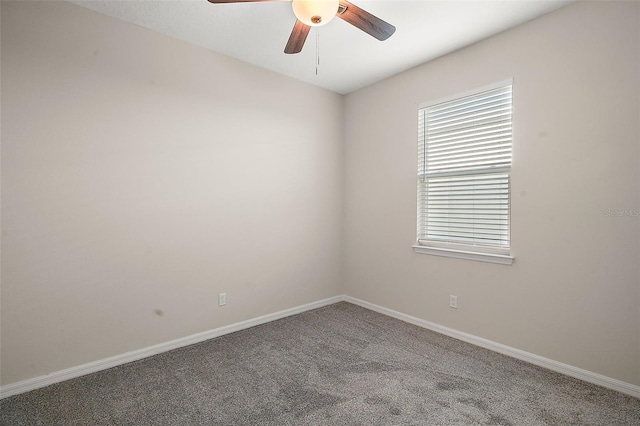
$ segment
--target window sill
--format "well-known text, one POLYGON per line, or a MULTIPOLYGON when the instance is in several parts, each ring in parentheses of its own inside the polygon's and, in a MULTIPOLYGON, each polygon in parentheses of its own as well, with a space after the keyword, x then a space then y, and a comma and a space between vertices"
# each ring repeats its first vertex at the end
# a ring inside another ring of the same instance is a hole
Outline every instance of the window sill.
POLYGON ((413 245, 412 247, 415 253, 420 254, 433 255, 437 256, 453 258, 492 263, 507 265, 512 265, 514 259, 512 256, 506 255, 483 253, 459 250, 455 250, 443 248, 420 245, 413 245))

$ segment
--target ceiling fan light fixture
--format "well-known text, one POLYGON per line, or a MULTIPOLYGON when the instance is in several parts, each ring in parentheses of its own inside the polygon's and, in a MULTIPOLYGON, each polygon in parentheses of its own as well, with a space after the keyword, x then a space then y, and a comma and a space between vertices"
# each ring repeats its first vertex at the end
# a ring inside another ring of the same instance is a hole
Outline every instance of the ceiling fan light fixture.
POLYGON ((293 0, 292 5, 294 13, 298 20, 309 26, 319 26, 324 25, 333 19, 338 11, 339 5, 339 0, 293 0))

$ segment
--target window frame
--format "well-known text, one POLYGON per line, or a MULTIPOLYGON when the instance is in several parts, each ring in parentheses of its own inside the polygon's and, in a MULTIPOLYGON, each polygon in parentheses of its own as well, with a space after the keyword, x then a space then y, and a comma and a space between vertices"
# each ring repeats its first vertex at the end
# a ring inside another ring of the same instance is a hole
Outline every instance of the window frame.
MULTIPOLYGON (((418 239, 421 227, 422 216, 419 210, 421 205, 419 198, 421 185, 420 170, 417 170, 417 193, 416 242, 412 247, 415 253, 501 264, 511 265, 514 259, 511 253, 511 190, 512 186, 511 175, 512 159, 507 168, 496 169, 491 172, 483 171, 479 173, 471 173, 475 175, 496 173, 500 171, 508 176, 507 180, 508 184, 508 247, 478 245, 432 240, 418 239)), ((421 103, 418 108, 418 118, 424 109, 445 103, 481 94, 490 91, 511 86, 511 126, 512 132, 511 147, 513 151, 513 79, 507 79, 498 82, 435 100, 421 103)), ((427 144, 426 134, 423 141, 418 135, 418 151, 422 144, 427 144)), ((452 176, 470 175, 468 172, 452 172, 452 176)))

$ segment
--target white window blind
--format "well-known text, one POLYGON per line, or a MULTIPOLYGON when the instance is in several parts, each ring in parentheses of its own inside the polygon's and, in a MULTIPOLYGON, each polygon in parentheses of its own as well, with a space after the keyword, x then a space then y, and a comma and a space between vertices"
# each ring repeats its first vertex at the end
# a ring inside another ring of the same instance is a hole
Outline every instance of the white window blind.
POLYGON ((419 109, 418 196, 418 240, 420 244, 439 243, 449 243, 491 248, 510 248, 510 174, 512 151, 512 87, 510 83, 456 99, 423 107, 419 109))

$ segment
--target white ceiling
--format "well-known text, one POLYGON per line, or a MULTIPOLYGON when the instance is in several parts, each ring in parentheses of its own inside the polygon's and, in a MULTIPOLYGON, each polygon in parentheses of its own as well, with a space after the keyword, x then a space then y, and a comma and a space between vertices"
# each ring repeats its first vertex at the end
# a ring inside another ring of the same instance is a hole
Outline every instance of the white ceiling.
POLYGON ((283 50, 296 19, 289 1, 221 4, 212 4, 205 0, 106 0, 69 0, 74 3, 94 10, 168 35, 341 94, 345 94, 513 27, 564 6, 574 0, 474 0, 470 1, 372 0, 351 0, 351 2, 397 27, 395 34, 382 43, 339 18, 318 29, 320 65, 316 76, 316 29, 312 29, 302 52, 296 55, 285 55, 283 50))

